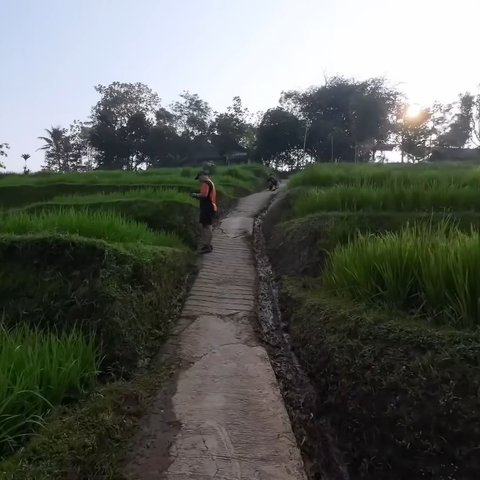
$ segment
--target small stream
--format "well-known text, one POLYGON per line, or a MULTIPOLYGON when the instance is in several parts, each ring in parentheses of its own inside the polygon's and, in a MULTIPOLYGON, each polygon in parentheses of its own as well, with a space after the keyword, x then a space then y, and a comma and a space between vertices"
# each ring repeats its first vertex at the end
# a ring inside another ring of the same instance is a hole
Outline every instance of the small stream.
POLYGON ((280 387, 298 444, 302 452, 306 473, 309 479, 336 480, 349 480, 346 467, 342 465, 339 460, 340 455, 336 452, 329 434, 330 429, 326 423, 314 413, 319 411, 317 395, 292 348, 292 342, 288 330, 288 324, 281 314, 279 295, 274 273, 268 257, 262 225, 265 217, 268 213, 268 208, 267 211, 255 218, 253 242, 258 277, 257 296, 257 307, 258 329, 267 350, 280 387))

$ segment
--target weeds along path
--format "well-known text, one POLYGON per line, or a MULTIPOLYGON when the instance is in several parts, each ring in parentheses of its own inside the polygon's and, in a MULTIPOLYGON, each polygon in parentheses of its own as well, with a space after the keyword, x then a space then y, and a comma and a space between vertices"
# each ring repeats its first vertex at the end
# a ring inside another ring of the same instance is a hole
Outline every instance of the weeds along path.
POLYGON ((189 479, 250 480, 304 480, 305 476, 301 457, 279 389, 266 351, 256 338, 251 320, 255 313, 255 304, 257 280, 251 244, 254 218, 269 202, 273 193, 261 192, 242 199, 237 206, 222 222, 214 234, 214 252, 203 258, 198 276, 187 300, 178 331, 178 345, 181 367, 167 420, 156 426, 155 417, 165 404, 154 407, 146 436, 126 470, 126 478, 150 480, 156 479, 177 480, 189 479), (164 446, 166 437, 170 436, 168 449, 164 446))

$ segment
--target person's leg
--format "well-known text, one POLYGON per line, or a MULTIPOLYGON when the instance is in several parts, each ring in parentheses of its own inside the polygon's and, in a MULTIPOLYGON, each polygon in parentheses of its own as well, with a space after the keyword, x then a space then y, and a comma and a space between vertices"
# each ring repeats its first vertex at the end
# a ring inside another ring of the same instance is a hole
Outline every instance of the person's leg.
POLYGON ((212 251, 212 240, 213 232, 212 225, 210 224, 204 224, 203 226, 202 224, 201 243, 202 243, 201 248, 202 251, 212 251))

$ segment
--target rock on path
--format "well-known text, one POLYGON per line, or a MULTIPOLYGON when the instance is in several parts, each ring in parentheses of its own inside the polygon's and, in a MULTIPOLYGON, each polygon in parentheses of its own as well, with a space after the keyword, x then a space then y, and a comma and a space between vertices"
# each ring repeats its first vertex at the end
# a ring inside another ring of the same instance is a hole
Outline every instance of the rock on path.
MULTIPOLYGON (((255 337, 251 322, 255 306, 256 274, 249 239, 252 233, 254 216, 266 206, 272 194, 268 192, 261 192, 242 199, 235 210, 224 220, 214 234, 214 252, 203 258, 199 273, 185 305, 178 341, 183 369, 179 375, 172 403, 173 414, 179 427, 171 442, 166 463, 164 442, 149 438, 150 447, 128 468, 128 478, 147 480, 159 479, 172 480, 194 479, 243 480, 305 480, 302 461, 273 371, 266 352, 255 337)), ((157 436, 164 435, 159 430, 157 436)))

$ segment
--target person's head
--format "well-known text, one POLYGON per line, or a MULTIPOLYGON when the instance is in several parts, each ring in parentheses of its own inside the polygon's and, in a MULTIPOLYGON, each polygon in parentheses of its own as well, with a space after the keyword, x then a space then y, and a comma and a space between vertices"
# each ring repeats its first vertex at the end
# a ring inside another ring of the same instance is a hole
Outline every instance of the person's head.
POLYGON ((202 172, 199 172, 195 178, 195 179, 201 181, 199 182, 204 182, 208 180, 209 179, 209 175, 208 172, 204 171, 200 171, 202 172))

